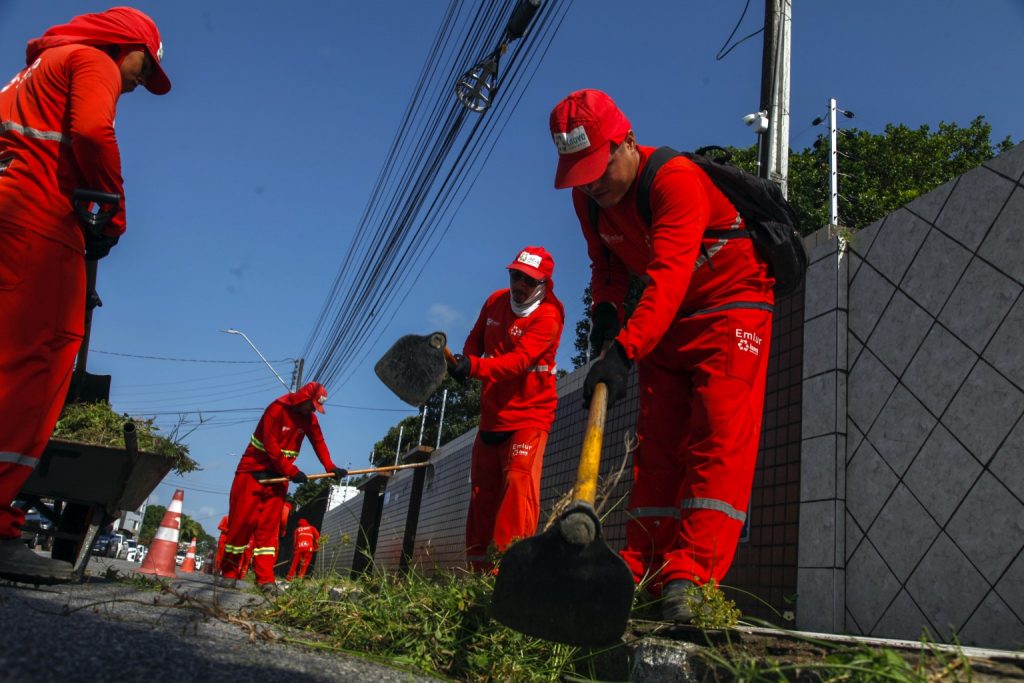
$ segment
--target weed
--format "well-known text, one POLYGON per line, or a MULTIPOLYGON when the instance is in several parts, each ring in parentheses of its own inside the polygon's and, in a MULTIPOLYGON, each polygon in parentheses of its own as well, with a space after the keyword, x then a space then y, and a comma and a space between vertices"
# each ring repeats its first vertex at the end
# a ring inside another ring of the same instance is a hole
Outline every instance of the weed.
POLYGON ((741 613, 733 600, 727 598, 714 579, 702 585, 689 587, 686 591, 689 605, 693 611, 694 615, 692 624, 703 629, 722 629, 735 627, 741 617, 741 613))

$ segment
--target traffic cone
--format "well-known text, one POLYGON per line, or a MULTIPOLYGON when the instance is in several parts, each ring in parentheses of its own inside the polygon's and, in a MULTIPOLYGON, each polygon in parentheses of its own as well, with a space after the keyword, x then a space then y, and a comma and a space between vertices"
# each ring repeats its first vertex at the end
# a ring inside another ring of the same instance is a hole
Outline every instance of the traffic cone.
POLYGON ((180 572, 190 573, 194 573, 195 569, 195 561, 196 539, 193 538, 187 552, 184 560, 180 568, 180 572))
POLYGON ((174 494, 170 505, 164 515, 159 527, 150 544, 149 550, 138 573, 174 578, 181 516, 182 512, 184 491, 177 489, 174 494))

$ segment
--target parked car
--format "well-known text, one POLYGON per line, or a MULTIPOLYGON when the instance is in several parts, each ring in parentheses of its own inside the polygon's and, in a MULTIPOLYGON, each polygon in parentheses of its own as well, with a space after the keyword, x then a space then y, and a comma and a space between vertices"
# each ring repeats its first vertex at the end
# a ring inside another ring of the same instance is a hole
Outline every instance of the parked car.
POLYGON ((126 537, 122 534, 114 533, 107 549, 106 556, 111 557, 116 559, 123 558, 123 551, 126 547, 126 537))
POLYGON ((125 544, 124 549, 124 554, 123 559, 130 562, 137 562, 138 546, 137 540, 132 539, 128 539, 125 544))
POLYGON ((104 534, 98 536, 94 542, 93 549, 93 555, 99 557, 109 557, 111 543, 116 541, 116 537, 112 534, 104 534))
POLYGON ((38 547, 45 551, 51 550, 55 531, 53 523, 43 515, 35 508, 21 501, 16 501, 13 505, 26 511, 25 518, 21 533, 22 540, 31 548, 38 547))
POLYGON ((179 550, 176 556, 175 561, 176 565, 179 566, 183 563, 186 555, 186 552, 182 550, 179 550))

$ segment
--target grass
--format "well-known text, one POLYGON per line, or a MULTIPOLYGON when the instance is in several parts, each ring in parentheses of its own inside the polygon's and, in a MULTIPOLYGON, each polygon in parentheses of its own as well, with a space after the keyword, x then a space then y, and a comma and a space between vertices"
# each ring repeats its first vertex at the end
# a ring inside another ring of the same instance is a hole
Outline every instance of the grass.
POLYGON ((151 419, 132 418, 126 414, 119 415, 105 402, 84 404, 69 404, 65 406, 51 436, 57 438, 116 448, 124 448, 124 423, 130 421, 135 423, 139 451, 169 456, 174 460, 173 468, 179 475, 198 470, 198 463, 190 457, 188 447, 175 439, 177 429, 167 436, 161 435, 151 419))
POLYGON ((355 583, 338 578, 306 580, 291 587, 265 616, 270 622, 316 634, 316 646, 386 661, 433 675, 460 681, 557 681, 576 655, 576 649, 535 639, 509 629, 488 617, 490 598, 493 588, 493 576, 464 573, 440 572, 430 577, 414 572, 404 575, 372 574, 355 583))

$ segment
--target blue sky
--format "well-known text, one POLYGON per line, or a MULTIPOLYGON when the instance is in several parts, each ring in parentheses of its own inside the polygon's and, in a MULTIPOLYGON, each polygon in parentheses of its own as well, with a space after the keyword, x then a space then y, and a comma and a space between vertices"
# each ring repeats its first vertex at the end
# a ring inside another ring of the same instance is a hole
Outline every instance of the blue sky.
MULTIPOLYGON (((186 487, 185 510, 212 531, 228 507, 227 495, 235 465, 263 408, 284 390, 263 365, 177 362, 111 355, 107 352, 188 359, 259 360, 241 338, 217 331, 231 326, 245 332, 271 360, 299 355, 339 269, 448 2, 421 0, 390 3, 146 0, 134 4, 155 19, 164 37, 166 69, 175 87, 165 98, 140 90, 121 99, 116 120, 126 182, 128 233, 100 267, 99 289, 105 305, 95 313, 88 370, 113 375, 113 408, 174 425, 177 411, 220 410, 186 439, 204 471, 165 479, 150 501, 166 505, 175 486, 186 487)), ((400 335, 444 329, 459 348, 487 294, 508 284, 504 266, 527 244, 542 244, 555 255, 555 286, 569 313, 558 363, 569 368, 574 325, 589 267, 567 193, 552 189, 556 154, 546 128, 550 108, 570 90, 596 86, 612 95, 631 119, 639 143, 694 148, 706 144, 747 146, 756 140, 740 119, 759 107, 761 36, 714 60, 743 9, 743 0, 717 2, 576 0, 438 251, 368 357, 374 360, 400 335)), ((980 113, 993 125, 994 138, 1024 139, 1024 98, 1015 66, 1024 63, 1024 4, 1019 0, 857 1, 796 2, 793 21, 791 147, 809 147, 818 131, 809 124, 834 97, 857 118, 842 123, 877 132, 888 123, 965 125, 980 113)), ((377 381, 370 362, 331 394, 329 412, 320 420, 336 462, 365 467, 371 447, 395 421, 413 412, 377 381)), ((105 10, 110 4, 88 0, 4 0, 0 5, 0 78, 7 79, 22 67, 25 41, 78 13, 105 10)), ((760 28, 763 3, 753 2, 738 37, 760 28)), ((308 446, 297 464, 310 474, 320 470, 308 446)), ((288 381, 292 367, 282 362, 277 369, 288 381)))

